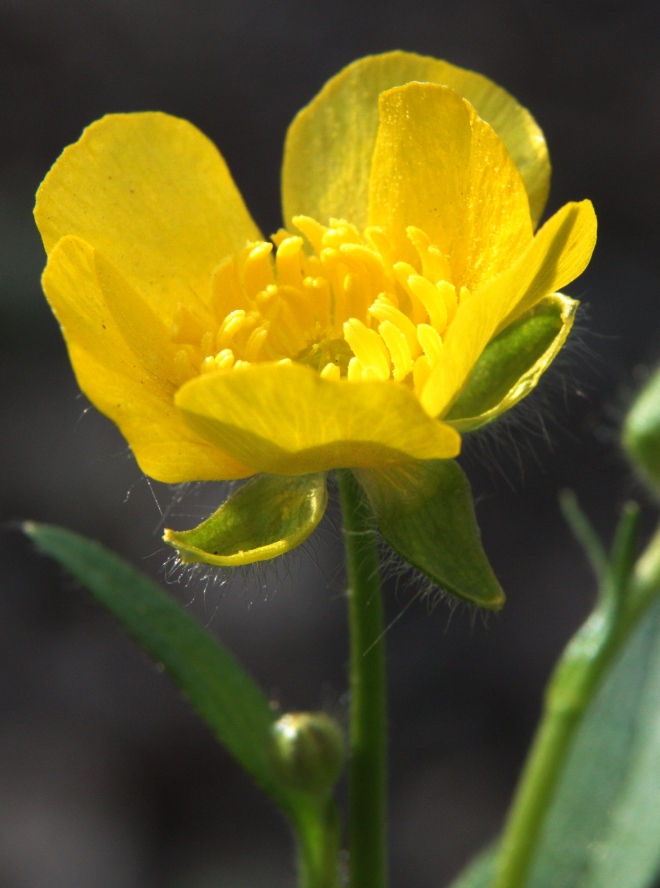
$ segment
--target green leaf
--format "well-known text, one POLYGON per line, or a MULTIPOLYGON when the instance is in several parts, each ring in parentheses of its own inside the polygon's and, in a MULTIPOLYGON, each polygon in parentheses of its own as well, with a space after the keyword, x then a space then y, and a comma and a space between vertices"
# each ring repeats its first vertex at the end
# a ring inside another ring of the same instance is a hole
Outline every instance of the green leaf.
POLYGON ((163 540, 178 550, 182 563, 202 562, 218 566, 231 567, 274 558, 287 552, 299 545, 313 532, 323 516, 327 503, 327 488, 325 473, 297 476, 256 475, 230 496, 211 517, 193 529, 181 532, 166 529, 163 540))
POLYGON ((464 389, 444 420, 462 432, 470 431, 489 423, 530 393, 564 344, 573 324, 579 302, 560 294, 554 294, 545 298, 498 334, 488 345, 478 360, 464 389))
POLYGON ((219 740, 259 785, 286 809, 290 807, 292 797, 279 781, 272 758, 272 727, 276 717, 262 692, 229 652, 156 585, 124 561, 95 542, 61 528, 29 522, 23 525, 24 531, 47 553, 74 575, 113 614, 156 661, 163 664, 166 670, 219 740))
POLYGON ((489 888, 495 875, 495 866, 497 855, 497 846, 489 846, 475 857, 451 884, 450 888, 489 888))
POLYGON ((650 888, 660 868, 660 819, 658 815, 660 794, 660 601, 655 601, 607 672, 579 727, 543 828, 533 866, 526 884, 528 888, 650 888))
POLYGON ((406 560, 440 586, 459 597, 485 608, 498 611, 506 599, 483 550, 468 481, 460 466, 454 460, 430 460, 412 462, 385 470, 356 470, 355 474, 368 496, 380 531, 387 542, 406 560))

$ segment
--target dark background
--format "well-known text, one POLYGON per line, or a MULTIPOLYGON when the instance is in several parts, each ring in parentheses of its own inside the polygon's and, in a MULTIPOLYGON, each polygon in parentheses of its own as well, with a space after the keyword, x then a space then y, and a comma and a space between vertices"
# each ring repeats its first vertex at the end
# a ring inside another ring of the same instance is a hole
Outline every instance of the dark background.
MULTIPOLYGON (((391 732, 391 833, 393 888, 442 886, 498 830, 539 711, 542 688, 555 658, 594 600, 594 582, 557 509, 557 492, 570 485, 608 542, 622 501, 632 495, 645 500, 619 449, 618 430, 627 403, 660 353, 660 97, 659 6, 651 3, 454 0, 450 2, 335 2, 243 0, 0 0, 0 330, 1 352, 0 519, 30 518, 59 523, 97 538, 164 583, 159 507, 172 503, 172 490, 145 482, 117 431, 79 396, 56 325, 37 283, 44 258, 31 217, 34 189, 64 146, 77 139, 83 126, 107 112, 158 109, 191 119, 220 146, 258 223, 266 233, 279 227, 278 177, 284 131, 291 117, 341 66, 364 54, 398 48, 436 55, 491 76, 532 110, 548 139, 555 170, 549 212, 571 199, 592 198, 600 219, 599 243, 590 269, 568 289, 587 306, 568 352, 527 405, 499 430, 468 442, 464 463, 472 479, 486 548, 510 600, 500 616, 487 618, 418 597, 407 582, 388 583, 389 649, 391 732)), ((4 888, 243 888, 294 886, 288 833, 278 816, 211 738, 170 683, 88 596, 14 532, 0 536, 0 885, 4 888)), ((323 708, 344 719, 347 652, 341 552, 335 508, 312 543, 262 576, 256 571, 227 584, 183 580, 169 589, 230 646, 284 709, 323 708)), ((173 518, 185 527, 218 504, 220 490, 189 491, 173 518)), ((653 520, 653 506, 645 501, 646 524, 653 520)))

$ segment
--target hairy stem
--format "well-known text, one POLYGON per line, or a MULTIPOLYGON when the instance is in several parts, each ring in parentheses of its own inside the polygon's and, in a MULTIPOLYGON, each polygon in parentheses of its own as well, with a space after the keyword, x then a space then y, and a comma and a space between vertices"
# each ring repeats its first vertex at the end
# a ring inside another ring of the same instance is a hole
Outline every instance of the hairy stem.
POLYGON ((375 527, 370 507, 357 481, 349 470, 338 472, 349 583, 348 597, 350 636, 350 680, 351 702, 349 810, 350 888, 385 888, 387 883, 386 866, 386 788, 387 778, 385 650, 382 601, 375 527))

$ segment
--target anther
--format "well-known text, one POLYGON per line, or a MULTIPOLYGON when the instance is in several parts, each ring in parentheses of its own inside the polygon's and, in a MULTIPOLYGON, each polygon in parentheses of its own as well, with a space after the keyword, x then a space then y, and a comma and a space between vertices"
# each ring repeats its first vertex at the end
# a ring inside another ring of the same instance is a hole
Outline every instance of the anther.
POLYGON ((445 280, 443 280, 436 283, 436 286, 444 301, 448 316, 447 323, 451 323, 455 315, 458 303, 458 297, 455 286, 445 280))
POLYGON ((389 354, 382 339, 375 331, 368 328, 358 319, 350 318, 344 325, 344 337, 359 360, 362 370, 363 379, 367 373, 374 378, 372 371, 376 378, 386 380, 390 375, 390 361, 389 354))
POLYGON ((314 249, 315 253, 320 254, 322 247, 322 240, 327 228, 317 221, 309 216, 299 215, 292 218, 293 225, 306 236, 314 249))
POLYGON ((417 328, 407 316, 393 305, 387 294, 381 294, 372 305, 369 309, 369 313, 380 322, 388 321, 395 325, 405 337, 412 357, 414 358, 418 356, 420 352, 420 346, 417 336, 417 328))
POLYGON ((393 376, 396 381, 403 381, 413 368, 413 359, 406 338, 399 328, 389 321, 385 320, 378 326, 378 332, 389 350, 393 366, 393 376))
POLYGON ((214 348, 216 336, 212 331, 208 331, 201 337, 200 348, 201 354, 205 357, 213 354, 215 349, 214 348))
POLYGON ((273 249, 273 244, 269 242, 259 242, 251 248, 244 261, 243 270, 244 285, 249 297, 253 297, 260 291, 264 289, 270 284, 274 283, 273 269, 270 255, 273 249))
POLYGON ((175 310, 171 328, 171 338, 174 343, 198 343, 205 332, 205 328, 197 317, 183 304, 178 304, 175 310))
POLYGON ((261 350, 265 343, 268 336, 268 328, 267 323, 253 330, 249 337, 244 350, 245 359, 252 362, 258 359, 261 350))
POLYGON ((436 245, 432 244, 430 239, 424 231, 414 226, 409 226, 406 230, 407 236, 413 244, 421 260, 423 276, 434 282, 451 279, 451 269, 448 258, 436 245))
POLYGON ((348 243, 341 245, 340 252, 349 267, 367 277, 370 284, 370 290, 375 293, 381 292, 390 286, 383 262, 379 254, 375 251, 359 244, 348 243))
POLYGON ((322 369, 320 374, 323 379, 335 381, 339 381, 341 377, 340 368, 338 365, 331 362, 329 362, 322 369))
POLYGON ((216 343, 219 350, 227 347, 231 344, 233 339, 245 324, 246 318, 246 312, 240 309, 229 313, 224 320, 217 334, 216 343))
POLYGON ((440 336, 435 328, 426 324, 420 324, 417 328, 417 336, 420 344, 427 358, 431 368, 435 366, 441 358, 444 346, 440 336))
POLYGON ((181 349, 175 353, 173 361, 174 365, 174 372, 177 384, 182 385, 190 379, 197 375, 197 371, 187 350, 181 349))
POLYGON ((420 300, 422 302, 428 313, 431 324, 440 333, 444 332, 447 325, 448 318, 448 314, 444 299, 438 288, 427 279, 419 275, 411 275, 407 282, 409 287, 420 300))
POLYGON ((303 241, 301 237, 287 237, 280 242, 276 255, 276 264, 279 282, 299 289, 302 285, 303 277, 301 266, 301 256, 303 241))
POLYGON ((240 282, 236 260, 233 256, 228 257, 219 264, 213 272, 211 284, 211 304, 218 319, 224 318, 230 311, 242 308, 248 309, 248 301, 240 282))

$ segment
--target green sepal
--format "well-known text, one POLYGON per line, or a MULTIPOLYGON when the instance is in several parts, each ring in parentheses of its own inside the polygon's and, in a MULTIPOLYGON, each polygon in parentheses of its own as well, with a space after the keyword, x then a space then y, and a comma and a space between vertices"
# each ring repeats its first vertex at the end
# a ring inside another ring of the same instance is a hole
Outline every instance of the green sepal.
POLYGON ((559 293, 546 297, 508 326, 491 341, 478 360, 465 387, 444 420, 462 432, 472 431, 492 421, 530 393, 564 344, 573 324, 578 305, 577 301, 559 293))
POLYGON ((226 500, 212 516, 193 529, 179 532, 167 529, 162 537, 167 544, 177 549, 182 563, 201 562, 217 566, 232 567, 275 558, 300 545, 315 529, 323 516, 327 503, 327 486, 325 473, 298 476, 258 475, 248 481, 226 500))
POLYGON ((656 491, 660 491, 660 371, 656 371, 637 398, 625 420, 623 436, 623 443, 631 459, 656 491))
POLYGON ((506 598, 483 551, 468 480, 459 465, 454 460, 431 460, 411 462, 385 470, 356 470, 355 474, 369 498, 379 529, 388 544, 407 561, 444 589, 467 601, 491 610, 500 610, 506 598))

